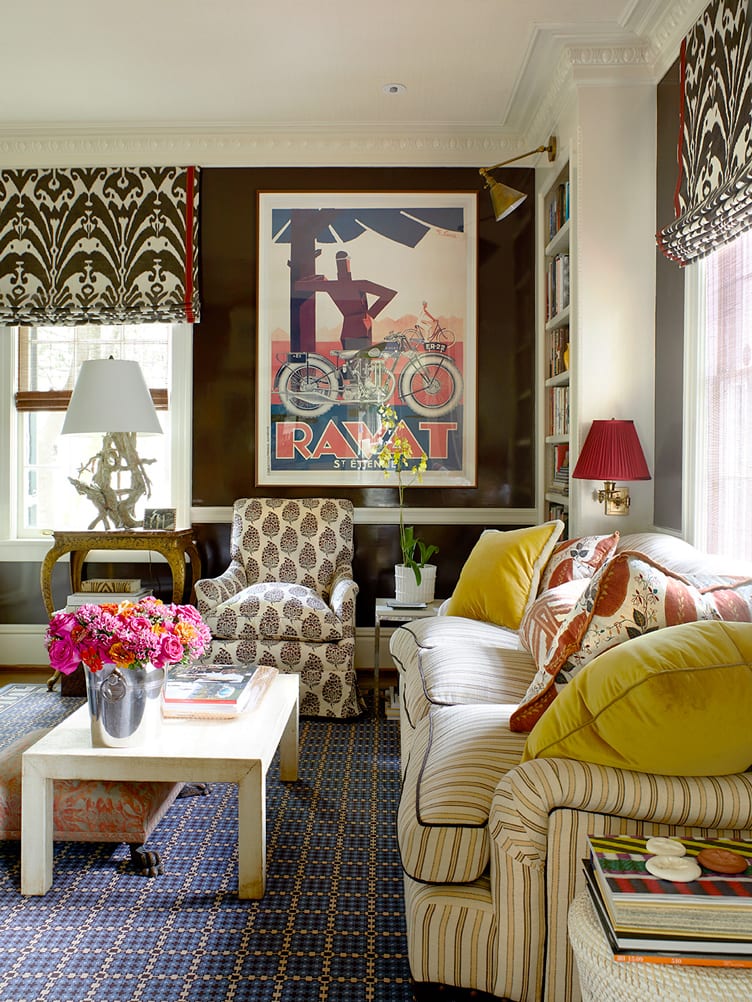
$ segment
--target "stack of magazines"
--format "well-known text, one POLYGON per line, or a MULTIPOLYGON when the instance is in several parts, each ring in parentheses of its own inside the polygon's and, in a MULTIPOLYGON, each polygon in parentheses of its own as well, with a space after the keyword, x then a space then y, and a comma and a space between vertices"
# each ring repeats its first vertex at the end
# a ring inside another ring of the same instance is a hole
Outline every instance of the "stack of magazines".
POLYGON ((260 701, 279 670, 273 667, 254 665, 232 666, 211 666, 196 664, 170 669, 163 691, 163 701, 162 712, 165 717, 200 718, 233 718, 254 708, 260 701))
POLYGON ((588 836, 590 857, 583 861, 587 886, 593 906, 616 960, 731 967, 752 967, 752 842, 725 840, 692 840, 684 838, 659 839, 664 860, 668 854, 671 860, 667 865, 654 864, 659 857, 651 848, 651 840, 634 836, 588 836), (676 859, 682 854, 691 874, 698 874, 692 879, 663 879, 650 870, 678 874, 676 859), (702 864, 706 859, 716 866, 723 866, 725 873, 702 864), (678 848, 675 855, 666 843, 674 843, 678 848))

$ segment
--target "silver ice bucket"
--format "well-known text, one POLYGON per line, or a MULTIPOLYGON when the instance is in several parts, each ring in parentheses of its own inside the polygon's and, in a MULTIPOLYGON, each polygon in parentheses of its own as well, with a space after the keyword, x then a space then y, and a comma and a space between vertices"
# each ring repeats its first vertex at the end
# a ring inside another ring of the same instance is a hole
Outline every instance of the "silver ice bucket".
POLYGON ((161 704, 161 694, 166 676, 165 670, 152 668, 121 668, 106 662, 100 671, 94 672, 85 666, 86 684, 93 746, 114 748, 135 746, 149 742, 157 736, 162 725, 161 704))

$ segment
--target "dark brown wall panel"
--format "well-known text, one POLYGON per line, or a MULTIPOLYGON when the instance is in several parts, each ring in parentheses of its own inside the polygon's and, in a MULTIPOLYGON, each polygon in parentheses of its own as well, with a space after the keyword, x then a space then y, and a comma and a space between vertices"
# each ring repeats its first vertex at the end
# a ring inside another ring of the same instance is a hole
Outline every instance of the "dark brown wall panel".
MULTIPOLYGON (((531 445, 534 421, 534 175, 530 169, 509 170, 504 179, 530 196, 513 215, 496 224, 476 169, 264 169, 240 168, 203 170, 201 231, 202 319, 194 335, 194 441, 193 506, 228 506, 238 497, 261 495, 315 495, 321 492, 350 498, 356 506, 391 507, 396 504, 396 487, 281 489, 255 486, 255 409, 257 193, 270 191, 478 191, 478 480, 476 488, 410 488, 405 502, 411 506, 485 508, 534 506, 534 459, 531 445)), ((394 594, 393 566, 399 559, 397 525, 356 527, 355 575, 361 587, 358 605, 359 623, 372 622, 373 597, 394 594)), ((478 525, 445 527, 439 524, 418 527, 420 536, 439 546, 437 594, 450 594, 463 562, 483 527, 478 525)), ((229 526, 199 525, 199 544, 206 573, 216 574, 227 565, 229 526)))
MULTIPOLYGON (((321 492, 314 487, 287 490, 255 487, 256 211, 258 191, 478 191, 478 355, 477 486, 472 488, 410 488, 406 501, 411 507, 450 508, 534 507, 533 405, 534 353, 534 172, 526 167, 506 170, 504 180, 530 196, 508 219, 496 224, 477 169, 207 168, 201 171, 201 278, 202 318, 194 332, 193 506, 230 506, 236 498, 261 494, 313 495, 321 492)), ((357 617, 360 623, 373 622, 373 597, 393 594, 393 565, 399 558, 397 525, 369 525, 356 528, 355 574, 361 586, 357 617)), ((38 565, 0 564, 0 622, 44 622, 46 618, 38 589, 38 565)), ((449 595, 464 560, 484 526, 420 525, 418 534, 439 546, 437 595, 449 595)), ((207 525, 196 519, 204 575, 212 576, 224 569, 229 559, 229 525, 207 525)), ((356 506, 389 507, 396 505, 396 487, 324 489, 326 493, 350 498, 356 506)), ((55 597, 64 600, 68 584, 62 566, 55 571, 55 597)), ((169 581, 154 581, 159 594, 169 598, 169 581)), ((134 567, 134 576, 148 577, 147 568, 134 567)))

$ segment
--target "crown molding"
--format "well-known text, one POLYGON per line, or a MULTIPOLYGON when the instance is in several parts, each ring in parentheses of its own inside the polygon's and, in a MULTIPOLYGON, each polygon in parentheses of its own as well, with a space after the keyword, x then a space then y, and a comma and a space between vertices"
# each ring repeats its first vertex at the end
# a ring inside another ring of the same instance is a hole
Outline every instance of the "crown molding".
POLYGON ((563 35, 556 25, 541 26, 530 44, 525 66, 503 118, 508 128, 482 122, 369 126, 353 123, 336 126, 306 122, 283 126, 255 126, 251 123, 126 124, 92 123, 86 126, 64 126, 51 122, 30 128, 0 127, 0 167, 159 165, 194 163, 206 166, 296 166, 300 167, 353 166, 474 167, 509 159, 538 144, 551 131, 577 86, 658 82, 677 57, 681 41, 704 10, 708 0, 633 0, 621 22, 631 41, 592 37, 586 40, 563 35), (542 98, 537 86, 544 81, 542 98), (513 105, 515 122, 509 121, 513 105))
POLYGON ((679 55, 681 42, 701 16, 708 4, 708 0, 674 0, 673 4, 659 5, 659 15, 648 28, 654 51, 654 66, 656 83, 662 78, 679 55))
POLYGON ((537 137, 552 131, 563 109, 573 98, 577 86, 658 83, 678 56, 682 40, 705 9, 708 0, 636 0, 624 18, 623 25, 636 39, 634 43, 562 44, 545 93, 530 118, 525 142, 538 142, 537 137))
POLYGON ((181 128, 115 128, 111 125, 78 130, 70 129, 0 130, 0 163, 3 167, 142 166, 158 166, 189 162, 205 166, 295 166, 299 167, 340 166, 429 166, 448 167, 475 166, 512 157, 525 150, 523 135, 503 135, 471 126, 440 130, 408 125, 395 132, 345 128, 336 132, 310 126, 258 129, 229 126, 221 128, 198 125, 181 128))

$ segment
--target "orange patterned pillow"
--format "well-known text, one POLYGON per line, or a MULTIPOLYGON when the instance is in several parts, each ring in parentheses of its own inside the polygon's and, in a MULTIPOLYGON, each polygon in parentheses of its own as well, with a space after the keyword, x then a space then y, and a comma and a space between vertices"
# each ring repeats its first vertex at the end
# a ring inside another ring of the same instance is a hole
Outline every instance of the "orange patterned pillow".
POLYGON ((702 593, 684 578, 657 564, 640 552, 626 551, 617 555, 595 575, 558 631, 523 700, 510 717, 510 729, 514 731, 530 731, 561 689, 586 665, 604 651, 633 638, 670 625, 719 618, 718 614, 702 593))
POLYGON ((568 581, 542 593, 529 608, 523 617, 519 631, 520 642, 531 654, 537 667, 543 663, 553 640, 561 625, 568 616, 588 585, 588 579, 581 579, 568 581))
POLYGON ((585 536, 574 539, 562 541, 556 545, 542 575, 539 593, 572 580, 590 579, 615 553, 619 540, 619 532, 615 531, 612 535, 599 535, 585 536))
POLYGON ((716 617, 724 621, 752 622, 752 579, 736 579, 700 588, 706 601, 716 613, 716 617))

